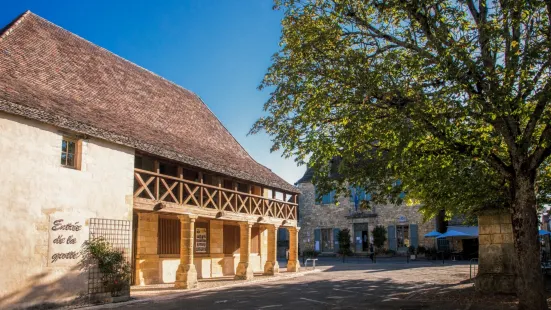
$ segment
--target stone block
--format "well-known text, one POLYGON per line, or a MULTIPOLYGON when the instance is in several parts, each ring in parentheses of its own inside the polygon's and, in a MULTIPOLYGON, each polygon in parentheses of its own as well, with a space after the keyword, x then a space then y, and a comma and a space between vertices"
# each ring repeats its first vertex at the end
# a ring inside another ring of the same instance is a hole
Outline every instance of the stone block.
POLYGON ((235 274, 235 279, 240 280, 248 280, 253 278, 254 276, 253 270, 251 264, 247 262, 240 262, 237 267, 235 274))
POLYGON ((478 217, 478 225, 480 226, 487 225, 491 224, 491 221, 490 216, 486 215, 481 215, 479 216, 478 217))
POLYGON ((492 234, 491 237, 491 243, 494 244, 502 244, 503 242, 503 234, 492 234))
POLYGON ((507 213, 505 213, 500 215, 500 223, 507 224, 507 223, 511 224, 512 223, 512 219, 511 214, 507 213))
POLYGON ((482 245, 487 245, 491 244, 491 235, 479 235, 479 244, 482 245))
POLYGON ((501 225, 499 224, 494 224, 490 225, 490 230, 491 234, 500 234, 501 232, 501 225))
POLYGON ((505 243, 509 244, 513 244, 514 240, 512 232, 510 233, 501 234, 503 235, 503 242, 505 245, 505 243))
POLYGON ((510 223, 504 223, 500 224, 501 233, 512 233, 512 224, 510 223))
POLYGON ((488 225, 484 224, 479 226, 479 236, 482 235, 488 235, 492 233, 491 230, 491 225, 488 225))

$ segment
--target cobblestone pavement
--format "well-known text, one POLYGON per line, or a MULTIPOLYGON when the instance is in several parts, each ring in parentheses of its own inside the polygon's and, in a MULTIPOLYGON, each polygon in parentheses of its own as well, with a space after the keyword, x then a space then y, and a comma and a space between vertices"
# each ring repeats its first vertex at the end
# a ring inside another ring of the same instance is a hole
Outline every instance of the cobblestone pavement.
POLYGON ((276 281, 243 283, 239 286, 221 287, 204 291, 198 290, 164 295, 136 301, 128 304, 110 305, 106 307, 120 309, 287 309, 402 309, 406 310, 423 309, 515 309, 513 297, 499 296, 491 299, 476 297, 472 283, 469 279, 469 263, 444 264, 440 262, 422 261, 407 263, 401 259, 381 259, 375 264, 360 259, 356 260, 352 259, 344 264, 335 259, 320 260, 320 272, 309 273, 298 277, 282 277, 276 281))

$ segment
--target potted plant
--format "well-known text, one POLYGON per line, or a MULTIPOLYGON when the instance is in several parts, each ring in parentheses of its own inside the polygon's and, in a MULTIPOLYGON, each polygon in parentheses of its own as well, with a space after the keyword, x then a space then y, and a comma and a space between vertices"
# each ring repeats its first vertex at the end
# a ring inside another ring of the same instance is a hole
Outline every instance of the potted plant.
POLYGON ((81 267, 87 269, 97 267, 100 273, 100 278, 105 292, 110 293, 112 297, 118 297, 129 293, 131 273, 131 269, 130 265, 124 256, 124 252, 113 248, 105 239, 100 237, 88 241, 84 243, 81 253, 81 267))

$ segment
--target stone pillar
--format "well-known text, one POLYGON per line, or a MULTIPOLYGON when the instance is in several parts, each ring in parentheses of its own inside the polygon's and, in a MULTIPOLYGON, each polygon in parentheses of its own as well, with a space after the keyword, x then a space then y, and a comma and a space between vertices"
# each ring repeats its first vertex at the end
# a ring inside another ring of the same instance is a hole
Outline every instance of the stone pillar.
POLYGON ((209 231, 210 229, 209 238, 209 245, 211 261, 211 277, 219 277, 223 276, 224 257, 223 248, 223 220, 211 220, 209 224, 209 231))
POLYGON ((197 287, 197 272, 194 263, 194 235, 195 221, 198 217, 194 215, 178 215, 179 220, 180 218, 181 228, 180 263, 177 270, 176 275, 175 288, 185 289, 189 289, 197 287))
POLYGON ((290 272, 298 272, 300 268, 300 264, 298 260, 298 233, 300 229, 299 227, 288 227, 289 235, 289 257, 287 265, 287 271, 290 272))
POLYGON ((475 287, 476 291, 484 293, 515 293, 515 253, 513 240, 512 223, 511 214, 507 213, 488 212, 478 215, 479 233, 479 257, 478 274, 476 278, 475 287))
POLYGON ((251 243, 251 230, 253 223, 251 222, 240 222, 240 261, 238 265, 236 270, 235 279, 244 280, 253 279, 254 275, 252 267, 250 263, 251 243))
POLYGON ((158 214, 152 213, 144 213, 140 212, 138 215, 137 234, 136 263, 135 277, 136 281, 136 285, 142 285, 157 284, 161 282, 160 277, 158 249, 158 214))
POLYGON ((264 267, 264 275, 273 275, 279 273, 279 265, 277 259, 277 233, 279 226, 277 225, 267 225, 268 235, 268 243, 267 256, 267 260, 264 267))

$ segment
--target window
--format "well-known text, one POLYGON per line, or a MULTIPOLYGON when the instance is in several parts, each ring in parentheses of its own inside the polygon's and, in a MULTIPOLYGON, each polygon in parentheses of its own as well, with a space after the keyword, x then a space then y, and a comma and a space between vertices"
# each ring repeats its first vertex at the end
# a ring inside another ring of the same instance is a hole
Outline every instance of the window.
POLYGON ((80 142, 74 139, 64 137, 62 138, 61 157, 61 165, 69 168, 80 169, 80 158, 79 154, 80 142))
POLYGON ((204 254, 209 253, 209 249, 208 228, 208 222, 203 222, 197 221, 195 224, 195 234, 194 239, 195 241, 194 252, 204 254))
POLYGON ((330 204, 335 202, 336 191, 334 190, 326 194, 325 194, 321 197, 321 201, 319 200, 316 188, 314 191, 315 199, 315 204, 319 205, 320 203, 323 204, 330 204))
POLYGON ((398 225, 396 226, 397 246, 399 248, 408 247, 409 245, 409 225, 398 225))
POLYGON ((223 225, 223 240, 224 254, 239 254, 240 246, 240 227, 236 225, 223 225))
POLYGON ((158 254, 180 254, 180 237, 181 232, 180 221, 179 219, 169 218, 159 218, 158 229, 158 254))
POLYGON ((334 190, 322 196, 322 204, 330 204, 334 202, 335 198, 335 196, 336 192, 334 190))
POLYGON ((329 228, 327 229, 321 229, 321 251, 324 252, 332 252, 334 243, 333 236, 333 229, 329 228))

